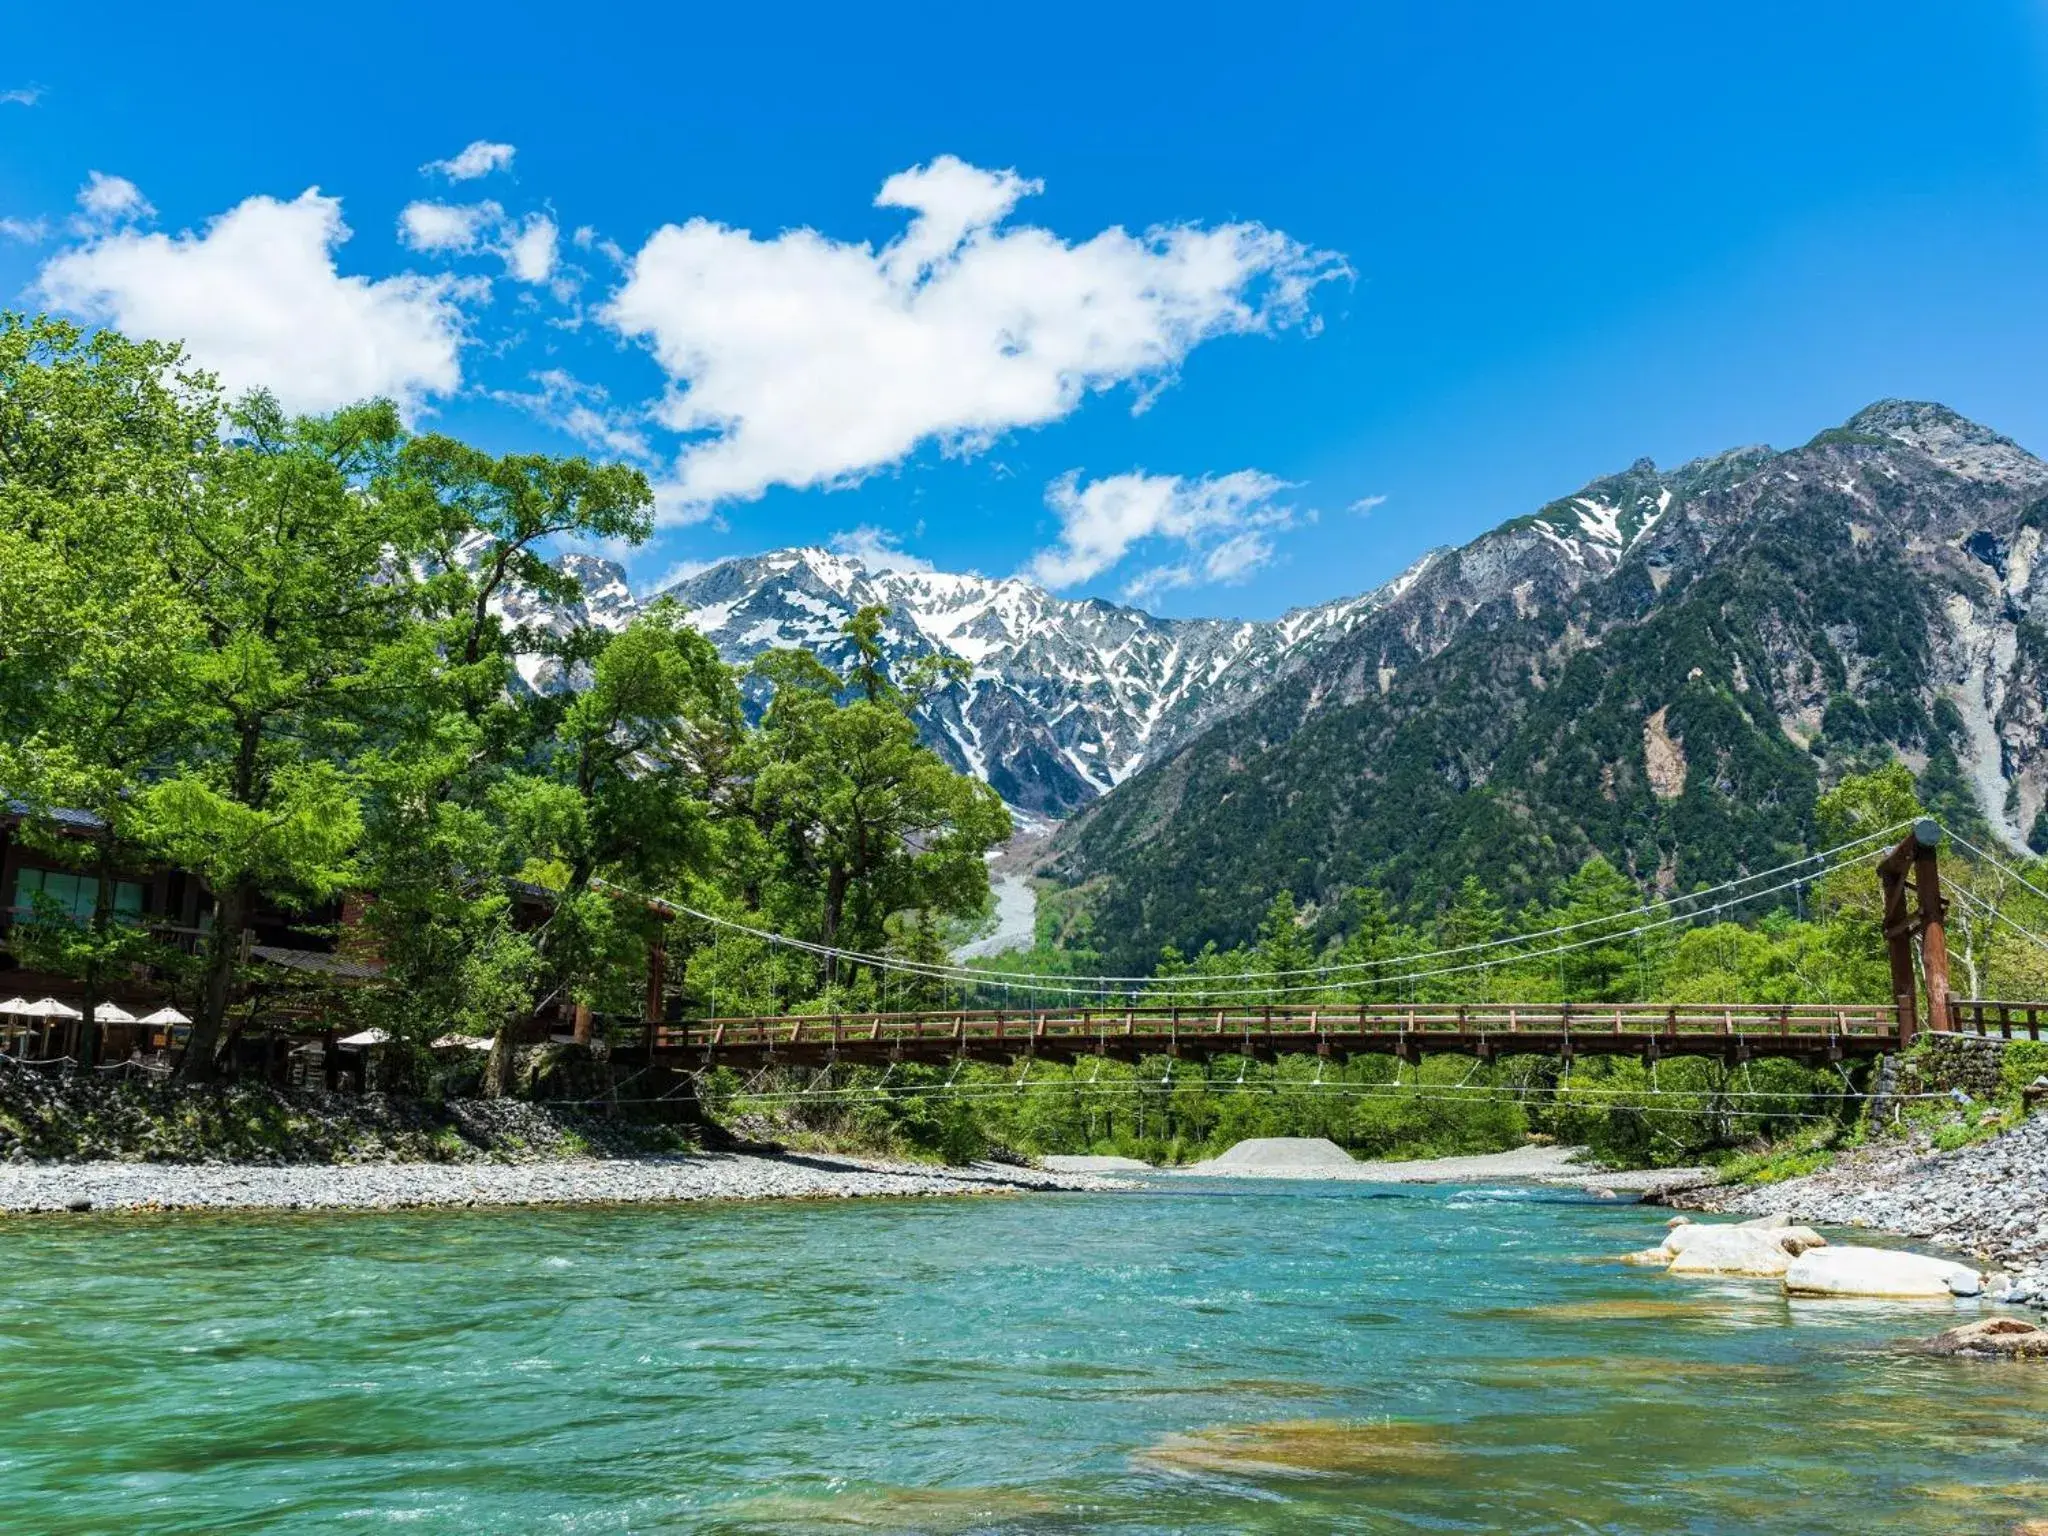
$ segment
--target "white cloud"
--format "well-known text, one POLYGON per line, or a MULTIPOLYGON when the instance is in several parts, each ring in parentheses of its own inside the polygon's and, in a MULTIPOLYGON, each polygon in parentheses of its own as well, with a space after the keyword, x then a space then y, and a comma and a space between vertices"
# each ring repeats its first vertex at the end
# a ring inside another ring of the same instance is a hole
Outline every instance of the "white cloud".
POLYGON ((1360 516, 1368 516, 1378 507, 1386 503, 1389 498, 1384 494, 1372 494, 1360 498, 1352 503, 1348 510, 1360 516))
POLYGON ((1243 532, 1227 538, 1209 550, 1202 560, 1203 575, 1207 581, 1227 584, 1241 581, 1270 561, 1273 551, 1272 541, 1262 534, 1254 532, 1243 532))
POLYGON ((32 107, 38 103, 43 93, 41 87, 20 87, 0 91, 0 104, 28 106, 32 107))
POLYGON ((458 205, 417 199, 402 209, 399 218, 400 242, 419 252, 455 255, 489 249, 503 258, 508 273, 520 282, 534 285, 547 284, 557 271, 560 233, 552 217, 537 213, 520 220, 509 220, 502 205, 493 200, 458 205))
POLYGON ((855 558, 871 570, 928 573, 936 569, 932 562, 903 550, 895 534, 872 525, 862 525, 833 535, 829 545, 834 551, 855 558))
POLYGON ((1062 524, 1059 541, 1030 560, 1024 574, 1048 587, 1062 588, 1086 581, 1114 567, 1141 541, 1167 538, 1192 551, 1191 559, 1151 569, 1131 583, 1126 595, 1209 581, 1240 580, 1272 557, 1268 532, 1287 527, 1296 519, 1293 509, 1275 501, 1290 484, 1257 470, 1244 470, 1225 475, 1195 478, 1135 472, 1101 478, 1084 486, 1073 471, 1050 484, 1045 499, 1062 524))
POLYGON ((681 527, 720 521, 712 504, 698 495, 688 486, 672 477, 655 480, 651 487, 654 498, 654 520, 657 527, 681 527))
POLYGON ((1144 602, 1170 590, 1202 584, 1233 584, 1247 579, 1252 573, 1270 563, 1275 551, 1271 539, 1262 532, 1248 531, 1228 537, 1197 558, 1149 568, 1126 582, 1120 593, 1128 602, 1144 602))
POLYGON ((393 397, 410 415, 429 397, 457 389, 465 318, 455 302, 469 290, 453 279, 404 274, 375 281, 338 272, 333 249, 349 237, 338 200, 310 189, 291 202, 253 196, 212 221, 202 233, 159 234, 124 230, 102 234, 47 261, 36 285, 46 303, 140 336, 183 341, 195 362, 216 372, 231 392, 266 386, 289 410, 322 411, 375 396, 393 397))
POLYGON ((497 202, 487 201, 471 204, 450 204, 416 200, 408 205, 399 214, 399 232, 402 243, 417 251, 458 253, 476 250, 487 232, 503 221, 504 211, 497 202))
POLYGON ((516 152, 514 145, 478 139, 472 142, 455 155, 447 159, 431 161, 420 168, 422 174, 438 173, 456 181, 476 179, 498 170, 509 170, 516 152))
POLYGON ((655 452, 633 417, 613 409, 603 388, 579 380, 562 369, 551 369, 532 375, 536 389, 530 392, 492 391, 492 398, 527 411, 590 448, 618 457, 644 462, 653 460, 655 452))
POLYGON ((26 219, 11 217, 0 217, 0 237, 28 244, 40 243, 49 233, 49 222, 41 217, 26 219))
POLYGON ((766 240, 701 218, 659 229, 631 259, 627 278, 600 317, 622 335, 646 339, 672 385, 659 413, 668 427, 700 436, 683 450, 670 484, 672 507, 757 497, 772 485, 841 487, 935 442, 946 452, 975 452, 1009 430, 1064 418, 1090 394, 1133 383, 1141 408, 1197 344, 1224 333, 1266 332, 1306 322, 1313 288, 1347 271, 1340 259, 1257 224, 1159 226, 1137 235, 1115 227, 1073 244, 1041 228, 1005 223, 1018 200, 1039 186, 1009 171, 988 172, 947 156, 887 180, 876 202, 912 211, 907 229, 879 249, 798 228, 766 240))
POLYGON ((77 203, 82 211, 81 224, 88 229, 103 228, 120 222, 152 218, 156 211, 134 183, 125 178, 93 170, 77 195, 77 203))
POLYGON ((530 284, 545 284, 555 272, 558 253, 558 231, 555 222, 547 216, 537 214, 529 217, 512 233, 502 247, 509 273, 519 281, 530 284))

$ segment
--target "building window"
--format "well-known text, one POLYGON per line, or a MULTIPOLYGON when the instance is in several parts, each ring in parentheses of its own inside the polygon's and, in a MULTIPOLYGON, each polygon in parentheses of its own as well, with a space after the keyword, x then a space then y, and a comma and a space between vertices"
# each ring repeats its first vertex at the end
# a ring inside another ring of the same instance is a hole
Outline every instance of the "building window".
MULTIPOLYGON (((99 889, 97 878, 58 870, 19 869, 12 904, 18 916, 29 917, 35 915, 38 895, 57 909, 58 914, 78 923, 90 922, 97 904, 99 889)), ((138 882, 115 881, 113 887, 112 912, 117 921, 137 922, 144 913, 145 888, 138 882)))

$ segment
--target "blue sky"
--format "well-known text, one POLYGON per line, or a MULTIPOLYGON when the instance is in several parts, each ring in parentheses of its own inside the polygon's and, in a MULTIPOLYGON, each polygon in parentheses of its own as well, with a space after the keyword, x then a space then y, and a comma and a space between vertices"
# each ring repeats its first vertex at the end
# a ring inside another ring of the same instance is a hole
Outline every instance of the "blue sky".
POLYGON ((834 540, 1180 612, 1260 615, 1376 585, 1415 559, 1647 454, 1666 464, 1745 442, 1795 443, 1885 394, 1937 399, 2048 450, 2046 13, 2037 5, 1450 6, 620 7, 389 7, 368 3, 341 13, 217 5, 200 26, 161 7, 106 5, 82 44, 76 20, 48 7, 13 19, 0 103, 0 287, 16 302, 186 337, 201 361, 315 407, 374 388, 404 397, 417 420, 498 448, 631 454, 662 487, 664 528, 629 564, 638 583, 720 555, 834 540))

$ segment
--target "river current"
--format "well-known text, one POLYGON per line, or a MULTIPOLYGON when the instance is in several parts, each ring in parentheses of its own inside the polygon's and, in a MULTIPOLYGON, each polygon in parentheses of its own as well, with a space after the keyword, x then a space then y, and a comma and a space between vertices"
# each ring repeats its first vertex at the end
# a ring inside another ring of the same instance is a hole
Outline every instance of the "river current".
POLYGON ((1884 1341, 1946 1327, 1971 1307, 1788 1302, 1771 1282, 1689 1282, 1607 1261, 1655 1239, 1660 1212, 1532 1190, 1165 1182, 1145 1193, 795 1205, 285 1216, 38 1219, 0 1228, 0 1527, 27 1532, 613 1532, 2001 1531, 2048 1512, 2048 1368, 1901 1358, 1884 1341))

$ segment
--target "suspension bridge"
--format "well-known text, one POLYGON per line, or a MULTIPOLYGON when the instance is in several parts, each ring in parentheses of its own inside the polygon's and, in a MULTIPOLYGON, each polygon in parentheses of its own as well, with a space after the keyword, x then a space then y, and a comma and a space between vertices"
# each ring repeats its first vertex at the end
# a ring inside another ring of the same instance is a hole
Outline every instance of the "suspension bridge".
MULTIPOLYGON (((610 894, 643 903, 664 919, 692 918, 840 966, 872 966, 879 974, 1028 998, 1027 1005, 898 1012, 662 1018, 661 948, 651 968, 646 1038, 650 1059, 683 1069, 738 1065, 1116 1059, 1383 1055, 1418 1064, 1424 1055, 1457 1054, 1488 1062, 1503 1055, 1709 1057, 1736 1064, 1768 1057, 1836 1065, 1900 1051, 1924 1029, 2041 1038, 2048 1004, 1957 999, 1950 994, 1945 897, 1937 860, 1943 829, 1923 819, 1887 849, 1897 826, 1782 866, 1616 915, 1386 961, 1342 963, 1222 976, 1051 976, 905 960, 791 938, 726 917, 608 886, 610 894), (1892 993, 1889 1001, 1826 1005, 1545 1003, 1354 1003, 1349 997, 1635 940, 1800 888, 1837 869, 1867 868, 1877 877, 1892 993)), ((2021 928, 2020 933, 2047 950, 2048 939, 2021 928)))

